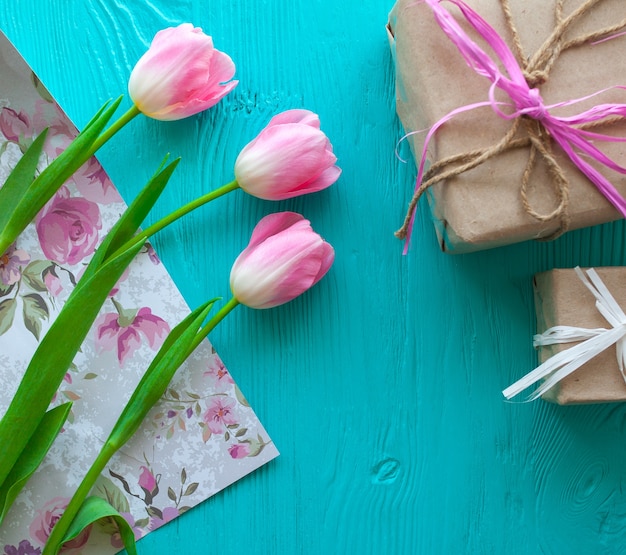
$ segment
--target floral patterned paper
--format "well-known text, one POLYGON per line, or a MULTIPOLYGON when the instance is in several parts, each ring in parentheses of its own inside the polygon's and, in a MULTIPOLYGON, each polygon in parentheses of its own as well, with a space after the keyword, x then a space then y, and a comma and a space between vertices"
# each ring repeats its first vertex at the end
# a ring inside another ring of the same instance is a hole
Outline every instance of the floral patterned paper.
MULTIPOLYGON (((0 555, 39 555, 50 530, 94 458, 141 375, 170 330, 189 310, 152 248, 147 245, 111 292, 54 400, 54 405, 70 400, 74 402, 68 422, 43 463, 16 502, 0 530, 0 555)), ((134 438, 118 453, 97 483, 94 493, 108 500, 130 524, 139 539, 278 455, 271 440, 212 346, 206 341, 179 371, 160 403, 155 406, 134 438)), ((0 257, 0 414, 4 413, 33 352, 83 272, 92 253, 126 206, 95 158, 89 161, 58 191, 14 245, 0 257)), ((0 184, 28 146, 45 127, 50 128, 38 170, 59 154, 77 132, 11 44, 0 33, 0 184)), ((114 521, 97 524, 70 543, 64 553, 111 554, 123 548, 114 521)))

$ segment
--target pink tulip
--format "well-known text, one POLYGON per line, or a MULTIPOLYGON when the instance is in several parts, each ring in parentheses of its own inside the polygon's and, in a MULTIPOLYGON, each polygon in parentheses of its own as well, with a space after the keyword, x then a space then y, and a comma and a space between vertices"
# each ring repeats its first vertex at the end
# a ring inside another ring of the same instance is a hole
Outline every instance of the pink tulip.
POLYGON ((310 288, 326 274, 334 260, 334 249, 313 231, 308 220, 293 212, 283 212, 269 215, 262 219, 254 229, 249 245, 236 260, 231 270, 230 283, 234 297, 241 303, 252 308, 269 308, 283 304, 295 298, 310 288))
POLYGON ((338 179, 342 170, 335 165, 336 159, 330 141, 320 129, 319 117, 315 113, 305 110, 289 110, 274 117, 255 139, 243 148, 235 163, 235 177, 240 187, 248 193, 256 197, 268 200, 280 200, 318 191, 328 187, 338 179))
POLYGON ((210 108, 235 87, 238 82, 231 80, 235 72, 235 65, 228 55, 215 49, 211 37, 189 23, 185 23, 173 28, 164 29, 156 34, 149 49, 136 64, 130 76, 128 87, 130 96, 137 108, 147 116, 160 120, 175 120, 184 118, 210 108))

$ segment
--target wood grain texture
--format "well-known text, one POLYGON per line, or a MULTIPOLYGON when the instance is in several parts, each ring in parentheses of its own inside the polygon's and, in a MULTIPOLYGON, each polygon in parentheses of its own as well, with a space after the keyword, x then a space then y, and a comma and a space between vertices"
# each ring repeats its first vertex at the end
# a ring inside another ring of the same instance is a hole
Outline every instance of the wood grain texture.
POLYGON ((280 110, 303 107, 319 112, 344 172, 336 186, 313 196, 274 204, 234 194, 187 218, 157 238, 156 247, 190 306, 214 295, 228 295, 229 268, 259 217, 276 210, 301 211, 336 248, 336 263, 327 277, 305 296, 275 310, 255 312, 240 308, 215 331, 212 340, 282 453, 280 458, 141 541, 140 553, 369 554, 585 554, 626 552, 626 504, 623 493, 626 462, 626 406, 558 407, 543 403, 505 404, 500 391, 537 363, 530 344, 534 328, 532 274, 555 267, 626 264, 623 222, 571 233, 553 243, 530 243, 456 257, 440 254, 426 208, 420 207, 411 253, 404 258, 393 231, 398 227, 411 194, 414 166, 398 161, 394 151, 402 132, 394 112, 393 69, 384 28, 391 1, 259 0, 254 2, 203 0, 164 1, 76 0, 57 2, 0 0, 0 24, 78 126, 84 125, 100 102, 125 92, 127 74, 159 28, 188 20, 201 27, 236 61, 240 86, 212 111, 189 120, 165 124, 139 119, 103 150, 99 158, 126 199, 132 198, 168 151, 184 159, 151 219, 231 178, 233 161, 241 148, 280 110))

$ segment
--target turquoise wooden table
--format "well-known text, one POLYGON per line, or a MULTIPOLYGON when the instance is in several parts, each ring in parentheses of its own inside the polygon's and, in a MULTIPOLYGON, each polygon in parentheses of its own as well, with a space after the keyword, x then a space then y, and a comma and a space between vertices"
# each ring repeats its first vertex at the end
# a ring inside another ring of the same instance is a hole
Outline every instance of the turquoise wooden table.
MULTIPOLYGON (((394 76, 384 25, 392 1, 260 0, 254 2, 85 0, 81 1, 1 0, 0 24, 79 128, 105 99, 124 93, 129 72, 158 29, 188 21, 203 28, 236 62, 239 87, 210 113, 166 125, 144 119, 133 123, 98 156, 125 198, 130 200, 168 150, 184 158, 153 218, 231 178, 236 153, 280 110, 304 107, 318 112, 344 171, 338 183, 323 193, 279 203, 278 209, 301 211, 336 249, 336 262, 327 277, 300 299, 272 311, 237 310, 214 333, 211 339, 281 452, 281 457, 143 539, 139 545, 142 554, 198 553, 545 554, 626 553, 626 440, 626 408, 623 404, 569 407, 504 402, 500 391, 537 364, 530 340, 535 330, 531 282, 534 273, 555 267, 625 265, 625 224, 619 222, 568 234, 553 243, 527 243, 475 254, 452 256, 439 252, 426 206, 420 206, 411 252, 402 257, 402 245, 394 236, 411 194, 415 168, 398 160, 394 150, 402 131, 394 111, 394 76)), ((214 295, 228 295, 229 268, 259 217, 277 210, 274 204, 234 194, 178 223, 155 241, 156 249, 191 307, 214 295)))

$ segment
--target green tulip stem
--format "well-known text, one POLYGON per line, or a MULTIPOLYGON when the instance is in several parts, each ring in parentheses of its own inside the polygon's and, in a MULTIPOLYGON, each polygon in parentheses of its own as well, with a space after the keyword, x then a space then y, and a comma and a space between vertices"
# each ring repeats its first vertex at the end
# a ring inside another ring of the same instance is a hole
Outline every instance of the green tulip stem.
POLYGON ((134 118, 141 113, 134 103, 123 115, 106 129, 96 140, 93 144, 90 150, 90 155, 92 155, 123 127, 134 118))
POLYGON ((189 356, 207 336, 236 306, 240 304, 238 300, 233 296, 211 319, 198 333, 190 347, 189 356))
POLYGON ((121 252, 140 242, 144 242, 150 237, 170 224, 194 210, 226 194, 239 188, 238 182, 234 180, 192 201, 176 210, 171 213, 140 232, 123 246, 118 250, 121 252))
POLYGON ((238 188, 239 184, 235 179, 229 183, 210 192, 181 207, 162 219, 153 224, 140 233, 146 238, 151 236, 173 222, 199 207, 200 207, 238 188))
MULTIPOLYGON (((141 386, 161 389, 153 389, 161 396, 165 391, 167 384, 159 380, 146 380, 144 376, 117 422, 94 462, 81 482, 60 518, 53 528, 41 555, 56 555, 62 544, 73 520, 101 474, 112 457, 132 435, 138 428, 151 407, 146 404, 135 410, 128 410, 138 391, 143 390, 147 395, 150 390, 141 389, 141 386)), ((182 360, 186 359, 216 326, 240 303, 233 297, 202 327, 198 330, 182 360)), ((172 375, 177 368, 172 368, 172 375)))
POLYGON ((108 462, 115 453, 117 449, 107 441, 103 447, 64 510, 62 517, 53 528, 42 551, 42 555, 56 555, 61 547, 64 537, 73 519, 76 515, 87 496, 108 462))

